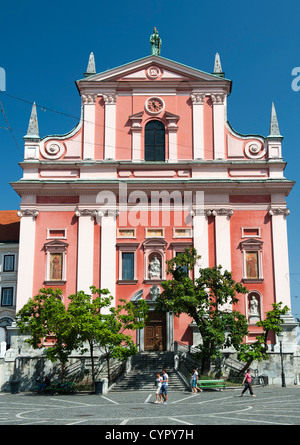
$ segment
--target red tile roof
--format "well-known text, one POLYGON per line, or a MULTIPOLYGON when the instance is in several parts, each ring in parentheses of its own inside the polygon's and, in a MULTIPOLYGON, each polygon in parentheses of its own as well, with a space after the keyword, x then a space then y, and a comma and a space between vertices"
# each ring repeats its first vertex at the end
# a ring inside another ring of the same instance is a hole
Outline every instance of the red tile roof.
POLYGON ((9 210, 5 211, 0 211, 0 242, 18 242, 19 240, 20 219, 17 215, 17 210, 9 210))

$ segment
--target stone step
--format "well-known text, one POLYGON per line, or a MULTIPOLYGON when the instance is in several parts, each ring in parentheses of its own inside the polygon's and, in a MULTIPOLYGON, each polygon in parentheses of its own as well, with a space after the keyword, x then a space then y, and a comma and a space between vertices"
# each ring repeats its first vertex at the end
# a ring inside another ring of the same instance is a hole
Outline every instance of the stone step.
POLYGON ((164 352, 156 351, 154 352, 144 352, 132 357, 132 367, 131 371, 112 387, 111 391, 154 391, 153 387, 156 377, 157 372, 165 368, 169 378, 168 391, 184 391, 187 389, 185 384, 181 379, 174 368, 174 352, 164 352))
POLYGON ((137 368, 140 367, 147 368, 151 367, 151 369, 154 369, 161 370, 161 367, 164 366, 167 368, 174 367, 174 354, 172 353, 152 353, 148 354, 146 353, 142 353, 132 357, 132 366, 137 368))
MULTIPOLYGON (((142 374, 137 374, 133 371, 132 371, 114 386, 112 390, 114 391, 135 390, 154 391, 153 385, 154 385, 156 377, 156 373, 152 373, 150 374, 146 373, 142 374)), ((169 379, 168 390, 185 390, 186 388, 180 378, 175 371, 171 372, 168 372, 169 379)))

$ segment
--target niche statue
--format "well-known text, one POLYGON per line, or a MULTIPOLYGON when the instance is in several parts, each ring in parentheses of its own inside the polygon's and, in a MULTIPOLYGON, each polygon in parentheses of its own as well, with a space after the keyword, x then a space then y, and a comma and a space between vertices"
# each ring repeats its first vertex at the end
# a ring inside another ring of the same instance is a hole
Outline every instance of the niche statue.
POLYGON ((150 263, 149 274, 151 279, 156 278, 160 279, 161 273, 161 267, 160 262, 157 257, 156 254, 153 259, 150 263))

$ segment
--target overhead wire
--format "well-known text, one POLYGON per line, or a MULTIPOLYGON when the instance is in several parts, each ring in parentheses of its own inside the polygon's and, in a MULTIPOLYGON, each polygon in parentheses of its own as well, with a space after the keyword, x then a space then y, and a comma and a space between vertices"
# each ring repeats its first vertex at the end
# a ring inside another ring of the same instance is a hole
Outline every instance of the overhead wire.
MULTIPOLYGON (((3 114, 8 126, 7 129, 9 130, 12 137, 17 147, 21 154, 22 155, 23 155, 22 151, 14 135, 13 130, 10 125, 2 103, 0 99, 0 106, 2 114, 3 114)), ((6 127, 2 127, 0 128, 4 128, 6 127)))
MULTIPOLYGON (((103 130, 106 128, 112 129, 116 131, 128 134, 128 130, 124 130, 120 128, 111 127, 100 123, 91 121, 83 118, 78 118, 78 117, 46 106, 35 104, 37 108, 39 108, 44 111, 48 111, 70 118, 75 119, 79 124, 82 120, 82 123, 89 123, 99 127, 103 130)), ((23 102, 32 106, 33 102, 27 100, 7 93, 1 90, 0 94, 3 94, 8 97, 19 101, 23 102)), ((177 142, 177 147, 180 147, 185 152, 189 152, 194 149, 192 146, 183 144, 178 144, 177 142)), ((108 144, 105 146, 115 148, 119 150, 131 150, 131 146, 119 146, 115 145, 113 146, 108 144)), ((101 147, 104 147, 104 143, 96 142, 92 142, 84 141, 85 144, 89 144, 101 147)), ((210 154, 214 153, 214 148, 213 147, 206 149, 204 147, 203 151, 210 154)), ((53 140, 55 137, 61 137, 66 135, 53 135, 53 140)), ((77 143, 77 141, 72 140, 68 140, 68 142, 73 142, 77 143)), ((214 154, 221 154, 219 151, 214 154)), ((22 131, 16 129, 14 131, 22 131)))

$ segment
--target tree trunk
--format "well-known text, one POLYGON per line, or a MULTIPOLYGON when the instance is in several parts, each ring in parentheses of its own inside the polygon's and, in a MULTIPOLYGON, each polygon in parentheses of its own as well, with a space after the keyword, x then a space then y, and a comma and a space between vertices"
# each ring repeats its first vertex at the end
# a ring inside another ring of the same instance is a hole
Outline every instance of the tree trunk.
POLYGON ((202 355, 201 367, 200 371, 201 375, 208 375, 210 368, 210 359, 209 355, 202 355))
POLYGON ((65 378, 66 367, 66 363, 65 362, 61 362, 61 381, 63 382, 65 378))
POLYGON ((199 332, 202 338, 203 343, 203 347, 201 349, 201 361, 200 374, 202 375, 206 375, 209 373, 210 367, 210 358, 209 354, 208 354, 203 351, 207 350, 207 349, 204 344, 204 337, 201 331, 201 325, 204 325, 205 321, 200 318, 197 314, 198 313, 194 313, 193 316, 194 320, 198 327, 199 332))
POLYGON ((94 386, 95 384, 95 377, 94 362, 93 349, 93 345, 90 341, 89 345, 90 343, 90 352, 91 356, 92 370, 92 380, 94 386))
POLYGON ((106 357, 107 363, 107 369, 108 381, 110 384, 110 377, 111 379, 110 370, 110 356, 108 352, 106 357))
POLYGON ((249 359, 243 368, 240 372, 241 376, 243 373, 244 375, 246 371, 247 371, 254 360, 255 359, 250 359, 250 361, 249 359))

